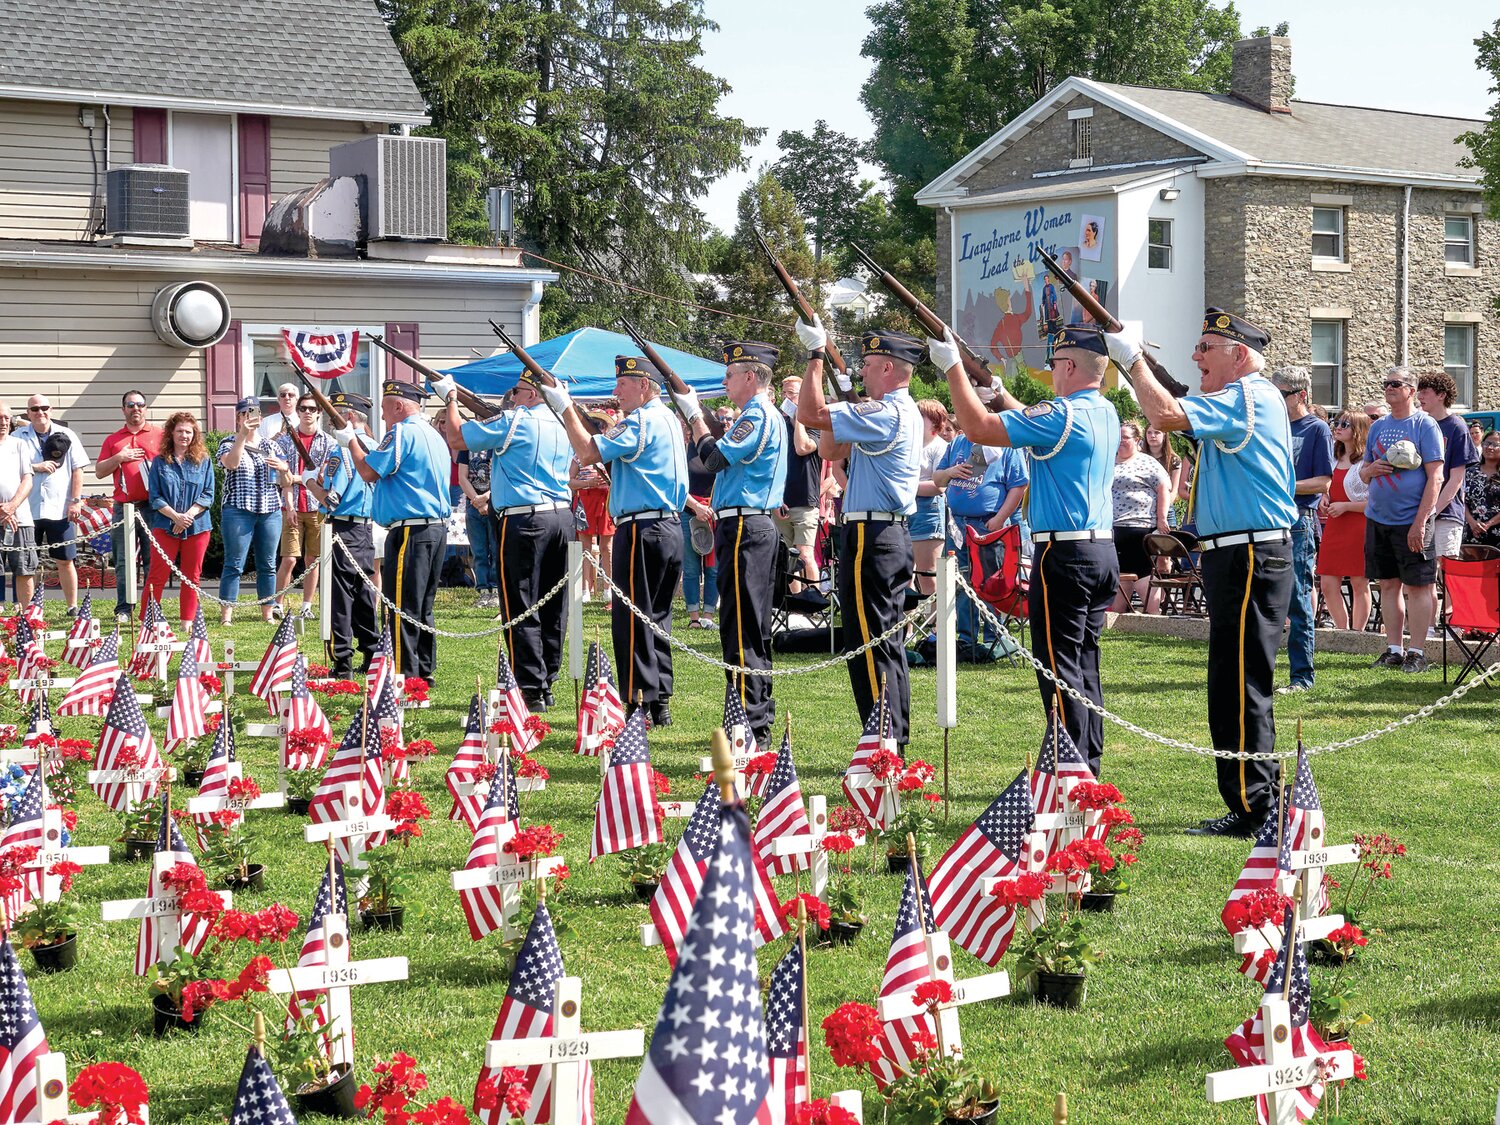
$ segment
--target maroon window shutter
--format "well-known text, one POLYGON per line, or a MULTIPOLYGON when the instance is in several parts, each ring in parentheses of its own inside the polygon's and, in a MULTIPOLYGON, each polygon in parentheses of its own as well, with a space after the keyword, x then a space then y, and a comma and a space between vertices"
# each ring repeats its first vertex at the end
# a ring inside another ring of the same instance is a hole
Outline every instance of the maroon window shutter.
MULTIPOLYGON (((392 322, 385 325, 386 340, 393 346, 415 358, 420 359, 419 344, 419 325, 415 323, 404 323, 392 322)), ((401 379, 420 384, 424 382, 424 377, 404 362, 388 355, 387 360, 387 371, 388 377, 401 379)))
POLYGON ((231 431, 235 428, 235 406, 240 397, 241 381, 241 321, 234 320, 221 340, 205 349, 205 416, 207 429, 231 431))
POLYGON ((134 161, 141 164, 167 164, 167 113, 166 109, 136 108, 133 112, 134 146, 134 161))
POLYGON ((239 211, 241 243, 247 246, 258 246, 265 218, 270 208, 270 119, 264 116, 240 115, 238 119, 238 149, 239 211))

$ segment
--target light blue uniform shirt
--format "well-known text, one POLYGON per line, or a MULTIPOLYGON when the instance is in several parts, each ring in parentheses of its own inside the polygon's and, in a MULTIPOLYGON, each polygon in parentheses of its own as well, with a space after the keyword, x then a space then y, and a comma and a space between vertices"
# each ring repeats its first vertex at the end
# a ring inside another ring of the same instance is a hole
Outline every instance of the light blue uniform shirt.
POLYGON ((1368 519, 1382 524, 1396 526, 1409 525, 1415 521, 1428 480, 1426 463, 1445 461, 1445 444, 1440 427, 1429 415, 1418 409, 1402 420, 1387 415, 1371 424, 1362 461, 1369 463, 1382 458, 1392 445, 1401 440, 1410 441, 1417 449, 1422 465, 1370 479, 1366 515, 1368 519))
POLYGON ((779 506, 784 492, 787 468, 786 425, 776 413, 765 393, 759 393, 745 405, 740 416, 715 445, 730 464, 717 474, 713 491, 713 506, 717 509, 736 507, 771 509, 779 506))
POLYGON ((1089 388, 1061 398, 1043 401, 1021 410, 1006 411, 998 415, 1013 446, 1030 451, 1030 485, 1027 504, 1029 524, 1033 532, 1109 530, 1113 527, 1112 485, 1121 429, 1115 408, 1098 390, 1089 388))
POLYGON ((386 526, 398 520, 425 518, 447 519, 451 512, 448 490, 451 462, 446 442, 422 416, 411 416, 396 424, 388 431, 376 450, 367 454, 365 462, 382 477, 373 487, 373 519, 386 526))
POLYGON ((1260 373, 1252 373, 1232 382, 1219 392, 1179 399, 1200 451, 1188 512, 1200 535, 1209 536, 1246 531, 1288 529, 1298 521, 1290 426, 1281 392, 1260 373))
POLYGON ((511 507, 568 503, 570 499, 568 483, 572 452, 564 426, 543 402, 529 407, 516 407, 486 421, 464 422, 461 431, 465 443, 473 451, 496 450, 491 467, 490 499, 493 511, 511 507))
POLYGON ((328 495, 320 506, 321 511, 335 519, 371 519, 373 508, 373 486, 362 479, 354 469, 352 457, 345 449, 335 446, 320 469, 319 482, 328 495))
POLYGON ((612 480, 609 501, 610 515, 616 518, 643 511, 664 510, 675 514, 683 510, 687 495, 687 470, 685 441, 676 417, 657 396, 633 411, 603 434, 593 438, 602 460, 610 466, 612 480))
POLYGON ((908 389, 902 388, 888 392, 882 399, 856 403, 830 402, 831 429, 835 442, 853 444, 847 463, 848 484, 843 503, 844 512, 871 511, 913 514, 916 509, 916 496, 924 434, 922 420, 908 389))

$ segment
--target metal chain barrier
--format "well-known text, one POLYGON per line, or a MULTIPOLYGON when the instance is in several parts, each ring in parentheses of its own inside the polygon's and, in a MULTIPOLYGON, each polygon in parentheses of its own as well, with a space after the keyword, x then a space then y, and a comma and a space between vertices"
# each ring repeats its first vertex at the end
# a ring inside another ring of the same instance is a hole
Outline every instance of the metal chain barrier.
POLYGON ((383 591, 358 564, 347 546, 336 532, 330 536, 336 547, 360 575, 365 584, 388 610, 419 629, 437 636, 459 639, 473 639, 495 635, 516 625, 539 612, 542 607, 566 588, 570 576, 566 574, 549 590, 527 609, 513 618, 486 629, 475 631, 457 631, 443 630, 408 615, 386 597, 383 591))
POLYGON ((672 647, 701 662, 734 674, 773 678, 809 674, 850 662, 922 620, 936 600, 936 594, 930 595, 888 629, 858 648, 809 665, 792 668, 761 669, 732 664, 697 650, 663 629, 637 606, 615 583, 600 565, 598 555, 585 551, 584 558, 593 568, 597 578, 601 578, 625 607, 672 647))
POLYGON ((263 606, 275 601, 300 585, 305 579, 305 574, 289 582, 287 586, 266 597, 248 603, 223 599, 187 577, 157 543, 144 517, 138 510, 135 517, 153 551, 160 556, 181 584, 196 591, 201 598, 231 608, 242 605, 263 606))
MULTIPOLYGON (((1168 747, 1207 757, 1249 761, 1289 760, 1298 757, 1299 750, 1263 752, 1229 751, 1205 747, 1150 731, 1096 703, 1056 676, 1028 649, 1012 635, 1004 622, 979 597, 965 575, 958 571, 959 586, 986 620, 1016 646, 1017 651, 1043 677, 1064 693, 1104 719, 1146 740, 1168 747)), ((1355 747, 1413 724, 1450 705, 1500 672, 1499 660, 1463 685, 1456 687, 1454 691, 1419 709, 1378 728, 1339 742, 1303 748, 1309 756, 1355 747)))

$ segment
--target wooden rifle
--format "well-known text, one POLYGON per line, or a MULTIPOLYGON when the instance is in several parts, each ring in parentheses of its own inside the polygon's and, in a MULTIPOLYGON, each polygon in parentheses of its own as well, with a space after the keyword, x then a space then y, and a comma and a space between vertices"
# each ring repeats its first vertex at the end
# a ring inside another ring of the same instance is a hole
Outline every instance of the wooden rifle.
POLYGON ((289 437, 290 443, 295 451, 298 462, 302 465, 304 470, 308 470, 316 468, 307 452, 297 439, 295 431, 288 420, 282 414, 283 433, 289 437))
MULTIPOLYGON (((382 335, 370 334, 369 339, 389 355, 401 360, 432 383, 444 377, 441 373, 385 341, 382 335)), ((456 387, 458 401, 478 420, 484 421, 500 413, 499 409, 465 388, 456 387)))
MULTIPOLYGON (((1037 246, 1036 250, 1045 267, 1064 287, 1075 300, 1105 332, 1114 333, 1121 331, 1123 326, 1119 320, 1107 311, 1094 295, 1077 279, 1067 274, 1054 257, 1041 246, 1037 246)), ((1148 351, 1142 348, 1142 358, 1154 376, 1173 397, 1181 398, 1190 393, 1188 387, 1173 377, 1161 363, 1148 351)), ((1122 373, 1129 382, 1129 372, 1121 368, 1122 373)))
MULTIPOLYGON (((558 386, 558 380, 528 354, 524 348, 508 334, 506 330, 493 319, 489 319, 489 323, 494 333, 518 359, 522 364, 531 381, 542 387, 558 386)), ((570 407, 586 429, 592 429, 576 403, 571 403, 570 407)), ((611 480, 607 466, 601 462, 595 466, 606 481, 611 480)))
MULTIPOLYGON (((661 372, 674 396, 689 392, 691 388, 666 362, 657 351, 652 343, 641 334, 627 317, 620 315, 618 320, 648 360, 661 372)), ((713 413, 703 409, 702 416, 712 438, 716 441, 723 437, 724 429, 722 421, 713 413)))
MULTIPOLYGON (((767 242, 758 230, 753 230, 756 239, 767 258, 773 271, 777 276, 803 321, 811 326, 818 314, 802 294, 796 282, 785 268, 767 242)), ((833 380, 834 390, 843 402, 858 402, 863 398, 854 390, 847 363, 830 337, 824 347, 830 365, 840 374, 850 380, 850 389, 845 391, 837 379, 833 380)))

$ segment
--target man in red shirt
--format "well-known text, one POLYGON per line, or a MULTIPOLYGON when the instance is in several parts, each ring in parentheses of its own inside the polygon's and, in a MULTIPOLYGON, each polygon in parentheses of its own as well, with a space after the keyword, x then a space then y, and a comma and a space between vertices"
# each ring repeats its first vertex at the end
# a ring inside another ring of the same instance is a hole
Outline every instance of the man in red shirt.
MULTIPOLYGON (((160 428, 149 425, 146 420, 146 399, 143 392, 132 388, 121 397, 124 427, 105 438, 93 467, 97 478, 113 477, 113 522, 120 522, 125 502, 144 507, 148 500, 147 473, 150 461, 159 454, 162 435, 160 428)), ((124 565, 124 529, 116 526, 111 532, 112 555, 115 562, 117 598, 116 616, 129 621, 135 608, 127 599, 124 565)), ((144 569, 149 549, 148 537, 137 524, 135 531, 137 564, 144 569)))

